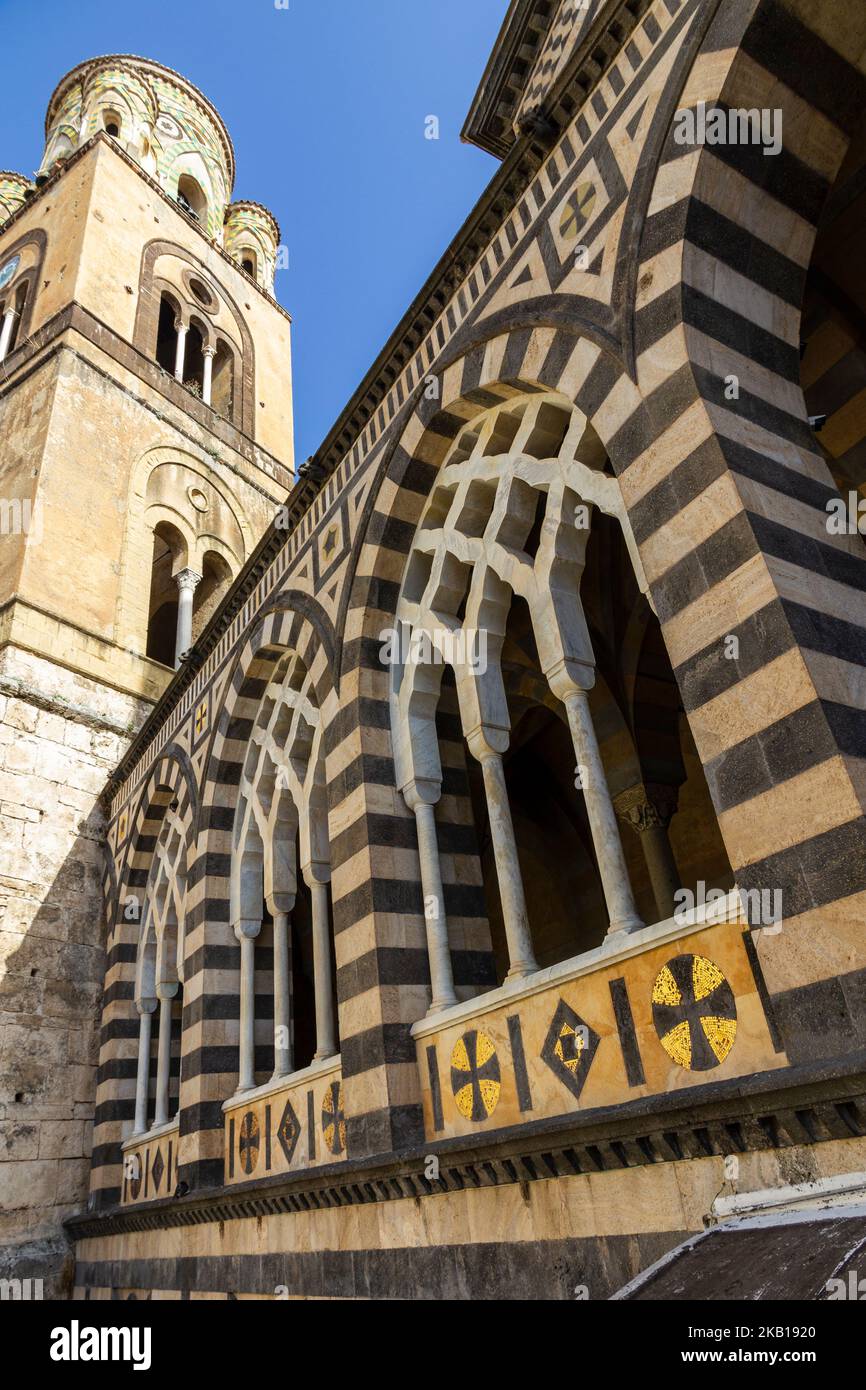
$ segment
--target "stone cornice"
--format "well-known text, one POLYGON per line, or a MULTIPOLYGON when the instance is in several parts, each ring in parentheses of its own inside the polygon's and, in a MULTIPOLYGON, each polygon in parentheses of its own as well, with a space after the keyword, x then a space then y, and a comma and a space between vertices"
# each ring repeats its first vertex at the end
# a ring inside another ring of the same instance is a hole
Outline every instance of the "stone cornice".
POLYGON ((535 10, 535 0, 512 0, 483 73, 461 132, 461 140, 474 144, 499 159, 504 159, 513 144, 511 125, 513 111, 504 113, 503 118, 507 124, 511 139, 500 138, 491 128, 491 120, 506 101, 505 90, 517 60, 525 64, 527 77, 531 72, 556 13, 556 6, 552 4, 547 29, 534 40, 529 35, 529 24, 535 10))
MULTIPOLYGON (((516 142, 513 126, 520 100, 557 13, 557 7, 553 5, 546 29, 533 35, 531 26, 537 0, 512 0, 461 133, 462 138, 500 159, 505 159, 516 142), (510 81, 517 62, 526 67, 525 77, 510 81), (504 120, 508 134, 500 134, 493 127, 504 120), (509 85, 516 96, 508 96, 509 85)), ((649 6, 650 0, 606 0, 588 31, 581 41, 544 103, 547 116, 554 92, 562 93, 574 80, 576 71, 581 71, 580 84, 588 94, 604 70, 609 57, 611 39, 618 49, 649 6)))
POLYGON ((863 1136, 866 1132, 866 1049, 846 1057, 709 1084, 486 1134, 428 1143, 405 1154, 343 1162, 284 1176, 70 1218, 63 1224, 74 1240, 276 1214, 428 1196, 466 1188, 512 1184, 670 1162, 863 1136), (438 1157, 440 1177, 432 1180, 424 1174, 430 1154, 438 1157))

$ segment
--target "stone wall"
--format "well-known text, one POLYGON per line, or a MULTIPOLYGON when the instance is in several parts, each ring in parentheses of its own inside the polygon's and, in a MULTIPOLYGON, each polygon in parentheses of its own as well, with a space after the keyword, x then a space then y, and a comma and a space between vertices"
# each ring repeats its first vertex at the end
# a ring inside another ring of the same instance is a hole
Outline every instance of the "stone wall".
POLYGON ((602 1301, 685 1239, 704 1230, 717 1199, 859 1171, 866 1160, 866 1141, 854 1138, 781 1150, 765 1149, 726 1160, 722 1155, 549 1177, 539 1154, 530 1171, 515 1157, 513 1178, 491 1183, 489 1164, 462 1164, 463 1186, 421 1179, 419 1162, 367 1172, 357 1166, 331 1175, 331 1200, 314 1191, 269 1189, 269 1215, 255 1215, 255 1196, 248 1192, 234 1206, 224 1193, 207 1204, 183 1197, 160 1210, 155 1204, 109 1222, 81 1221, 75 1280, 75 1299, 242 1299, 559 1300, 602 1301))
POLYGON ((98 1015, 104 972, 102 884, 104 822, 97 795, 150 706, 10 646, 0 654, 0 1277, 43 1278, 46 1296, 63 1292, 70 1268, 61 1221, 81 1208, 86 1198, 98 1049, 98 1015))

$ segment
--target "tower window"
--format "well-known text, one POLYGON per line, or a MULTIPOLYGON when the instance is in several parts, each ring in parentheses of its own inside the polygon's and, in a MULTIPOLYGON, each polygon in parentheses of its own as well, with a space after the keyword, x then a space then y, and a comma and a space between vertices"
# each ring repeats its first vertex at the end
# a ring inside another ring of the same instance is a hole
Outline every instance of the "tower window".
POLYGON ((236 258, 242 269, 253 279, 257 279, 257 258, 256 253, 251 247, 245 246, 237 251, 236 258))
POLYGON ((119 138, 121 131, 121 119, 117 113, 112 111, 108 111, 104 113, 103 121, 104 127, 107 134, 114 138, 119 138))
POLYGON ((183 379, 183 384, 197 396, 201 398, 203 394, 204 380, 204 358, 203 351, 205 343, 205 339, 200 327, 193 320, 189 326, 186 337, 183 379))
POLYGON ((195 179, 188 175, 183 175, 179 178, 177 193, 177 202, 188 214, 205 225, 207 218, 207 200, 202 189, 195 179))
POLYGON ((146 651, 148 657, 168 667, 174 667, 178 611, 178 591, 172 575, 183 566, 185 554, 184 542, 179 532, 167 522, 159 522, 154 531, 146 651))
POLYGON ((157 333, 156 360, 165 371, 174 374, 177 358, 177 332, 175 325, 178 315, 178 308, 165 293, 161 298, 157 333))
POLYGON ((234 388, 235 360, 234 355, 226 343, 221 338, 217 344, 216 354, 214 359, 211 403, 214 410, 226 419, 232 422, 234 414, 234 388))

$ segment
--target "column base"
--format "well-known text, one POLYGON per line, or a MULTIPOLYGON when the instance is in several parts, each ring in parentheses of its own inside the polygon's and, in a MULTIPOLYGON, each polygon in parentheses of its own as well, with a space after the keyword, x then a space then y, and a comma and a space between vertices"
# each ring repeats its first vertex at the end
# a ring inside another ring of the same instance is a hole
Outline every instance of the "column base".
POLYGON ((425 1017, 429 1017, 445 1011, 457 1005, 458 1001, 455 995, 451 997, 437 1000, 432 1000, 425 1017))
POLYGON ((539 968, 536 962, 534 961, 519 963, 511 967, 505 977, 503 983, 506 984, 513 980, 517 980, 524 979, 536 973, 539 968))
POLYGON ((642 919, 638 916, 634 915, 615 921, 611 921, 608 929, 607 936, 619 932, 632 932, 642 930, 646 925, 642 919))

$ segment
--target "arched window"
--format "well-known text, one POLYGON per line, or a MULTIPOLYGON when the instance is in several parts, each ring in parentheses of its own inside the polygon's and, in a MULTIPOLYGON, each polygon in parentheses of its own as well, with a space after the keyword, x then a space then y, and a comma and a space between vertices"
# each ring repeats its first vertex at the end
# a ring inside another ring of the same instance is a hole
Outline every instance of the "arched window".
POLYGON ((122 119, 116 111, 108 109, 103 114, 103 127, 108 135, 116 139, 120 137, 122 126, 122 119))
POLYGON ((0 362, 16 348, 20 334, 20 327, 26 302, 28 286, 26 279, 9 293, 6 299, 0 302, 0 362))
POLYGON ((186 335, 183 371, 183 384, 196 395, 202 399, 204 392, 205 357, 204 359, 205 332, 202 326, 196 320, 191 320, 186 335))
POLYGON ((186 834, 174 800, 163 810, 145 890, 136 968, 135 999, 140 1028, 134 1131, 136 1135, 170 1122, 178 1111, 180 1088, 186 885, 187 871, 186 834), (155 1016, 157 1024, 155 1035, 151 1024, 155 1016))
POLYGON ((220 554, 214 551, 208 551, 204 556, 202 578, 195 590, 193 613, 192 638, 195 642, 204 630, 229 588, 232 580, 232 571, 226 559, 220 554))
POLYGON ((176 368, 178 349, 178 333, 176 325, 179 320, 179 307, 169 294, 163 293, 161 297, 157 331, 156 360, 163 369, 173 375, 176 368))
POLYGON ((185 174, 180 177, 178 184, 177 201, 181 207, 204 226, 207 220, 207 199, 200 185, 192 176, 185 174))
POLYGON ((457 1002, 441 879, 453 869, 437 847, 436 805, 442 792, 443 767, 463 780, 466 818, 474 821, 486 910, 473 928, 472 947, 492 954, 490 981, 525 976, 599 946, 608 932, 625 931, 673 917, 676 890, 701 879, 724 890, 733 882, 705 779, 684 727, 681 703, 617 480, 605 474, 605 450, 585 418, 559 397, 533 396, 490 409, 465 426, 446 455, 408 555, 396 616, 401 639, 392 659, 392 725, 397 783, 416 819, 424 898, 437 906, 428 933, 434 1011, 457 1002), (690 824, 667 831, 679 799, 688 805, 690 824))
POLYGON ((234 385, 235 363, 234 353, 223 339, 219 339, 214 357, 211 394, 211 404, 214 410, 225 419, 232 421, 234 413, 234 385))
POLYGON ((247 247, 243 247, 240 253, 240 263, 243 270, 255 280, 257 277, 257 259, 254 249, 247 247))
POLYGON ((178 621, 179 591, 173 576, 183 568, 186 552, 186 548, 182 535, 169 523, 161 520, 154 529, 146 651, 148 657, 168 667, 175 667, 178 621))
POLYGON ((232 925, 241 944, 241 1032, 238 1091, 246 1090, 270 1078, 256 1063, 256 1054, 273 1057, 273 1079, 284 1077, 316 1061, 338 1055, 333 944, 329 908, 330 857, 320 716, 310 675, 296 653, 285 653, 275 666, 260 703, 240 781, 234 827, 231 890, 232 925))

